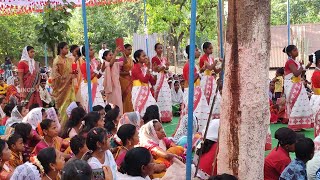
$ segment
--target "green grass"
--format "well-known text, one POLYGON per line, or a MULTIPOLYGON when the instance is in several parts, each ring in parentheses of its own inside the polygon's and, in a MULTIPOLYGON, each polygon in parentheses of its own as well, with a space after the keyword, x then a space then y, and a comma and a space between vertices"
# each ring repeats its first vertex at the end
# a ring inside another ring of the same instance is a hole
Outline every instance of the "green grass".
MULTIPOLYGON (((179 119, 179 117, 174 117, 172 121, 173 122, 168 123, 164 123, 163 126, 167 135, 167 136, 171 136, 174 132, 178 123, 179 119)), ((277 146, 278 141, 274 138, 274 134, 276 131, 278 129, 282 127, 287 127, 287 125, 283 124, 271 124, 270 127, 271 127, 272 139, 272 146, 273 148, 277 146)), ((301 133, 305 135, 305 137, 307 137, 313 139, 314 139, 314 129, 307 129, 309 130, 304 130, 298 133, 301 133)), ((290 154, 291 158, 293 158, 295 157, 294 153, 292 153, 290 154)), ((265 155, 267 155, 271 152, 266 150, 265 155)))

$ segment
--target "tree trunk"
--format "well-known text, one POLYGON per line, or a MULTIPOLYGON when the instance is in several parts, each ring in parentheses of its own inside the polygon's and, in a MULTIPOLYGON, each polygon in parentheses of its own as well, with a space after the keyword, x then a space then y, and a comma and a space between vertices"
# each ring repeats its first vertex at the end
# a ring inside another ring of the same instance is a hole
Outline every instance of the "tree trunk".
POLYGON ((228 0, 228 13, 226 43, 226 53, 225 74, 223 90, 221 119, 219 143, 218 165, 218 173, 227 173, 235 175, 241 180, 263 180, 264 154, 264 150, 268 124, 270 115, 269 110, 267 91, 268 89, 268 76, 270 49, 270 0, 228 0))

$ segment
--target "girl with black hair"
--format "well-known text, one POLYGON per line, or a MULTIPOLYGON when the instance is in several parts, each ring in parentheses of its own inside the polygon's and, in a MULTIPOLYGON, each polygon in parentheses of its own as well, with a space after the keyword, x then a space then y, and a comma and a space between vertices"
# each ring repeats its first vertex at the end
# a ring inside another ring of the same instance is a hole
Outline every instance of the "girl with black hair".
POLYGON ((35 52, 34 48, 31 46, 27 46, 23 49, 22 53, 21 60, 19 61, 17 69, 18 69, 18 76, 20 84, 20 95, 26 104, 27 109, 32 104, 37 103, 42 106, 42 102, 40 98, 40 93, 36 89, 40 82, 40 68, 39 63, 34 60, 35 52))
POLYGON ((117 61, 122 62, 123 62, 123 65, 120 71, 120 77, 119 79, 121 87, 122 94, 123 108, 123 113, 135 111, 133 109, 132 101, 132 97, 131 93, 132 89, 132 82, 131 71, 134 64, 131 56, 132 52, 132 45, 128 44, 125 44, 124 46, 125 48, 123 53, 123 57, 122 57, 117 61))
POLYGON ((116 134, 117 130, 117 127, 121 116, 120 115, 120 110, 118 106, 115 106, 115 107, 107 112, 105 118, 105 123, 104 127, 106 130, 108 134, 112 134, 112 135, 116 134))
POLYGON ((205 95, 208 104, 212 104, 213 99, 215 95, 216 90, 215 89, 217 85, 215 78, 212 73, 213 71, 216 75, 217 74, 221 71, 221 68, 216 68, 217 63, 212 56, 213 51, 213 47, 211 43, 209 42, 204 42, 202 46, 204 53, 202 57, 200 57, 199 66, 200 72, 204 74, 203 75, 201 79, 201 88, 203 91, 205 95))
POLYGON ((144 116, 147 107, 151 105, 156 105, 156 102, 150 91, 149 83, 150 83, 155 86, 156 80, 151 73, 150 65, 149 60, 146 54, 143 50, 137 50, 134 54, 134 63, 135 63, 132 69, 132 78, 133 82, 132 95, 132 99, 134 110, 135 111, 137 111, 142 115, 140 116, 144 116))
POLYGON ((163 122, 171 122, 172 120, 171 93, 170 87, 166 75, 169 69, 170 62, 166 58, 162 56, 163 52, 163 45, 159 43, 156 43, 155 46, 156 55, 152 59, 152 67, 153 71, 157 76, 157 81, 154 87, 154 96, 160 111, 161 115, 160 119, 157 119, 163 122))
MULTIPOLYGON (((100 79, 104 73, 101 68, 102 68, 102 66, 100 62, 96 60, 95 56, 95 53, 92 47, 90 45, 89 50, 89 58, 88 56, 90 63, 90 72, 91 82, 91 87, 92 93, 91 91, 92 101, 92 106, 100 105, 105 107, 105 103, 99 88, 99 83, 102 83, 100 79)), ((80 52, 83 57, 82 56, 83 61, 80 67, 81 72, 83 80, 81 83, 81 90, 80 88, 83 105, 85 110, 88 112, 89 108, 89 104, 87 77, 86 63, 85 60, 86 60, 85 56, 86 56, 85 50, 85 46, 80 47, 80 52)))
POLYGON ((35 147, 32 153, 34 154, 32 155, 37 155, 40 151, 41 150, 49 147, 53 147, 54 148, 60 152, 64 152, 63 156, 67 159, 69 159, 71 156, 71 151, 69 145, 69 141, 67 141, 63 139, 58 136, 58 129, 56 124, 53 120, 47 119, 45 119, 38 125, 37 130, 39 135, 42 136, 43 136, 43 138, 35 147))
POLYGON ((8 161, 10 160, 11 152, 8 145, 4 140, 0 139, 0 179, 3 180, 9 180, 13 172, 14 168, 9 165, 8 161))
POLYGON ((61 114, 61 122, 62 127, 64 127, 68 119, 68 118, 65 112, 70 103, 76 100, 75 95, 75 93, 73 83, 73 79, 77 78, 77 72, 73 71, 72 68, 73 59, 68 57, 67 55, 69 51, 68 50, 68 45, 66 42, 62 42, 58 44, 58 56, 54 59, 51 77, 52 82, 51 88, 52 86, 53 91, 52 95, 55 100, 56 107, 59 109, 59 114, 61 114))
POLYGON ((320 91, 320 49, 309 56, 309 62, 311 62, 315 64, 316 68, 311 78, 312 87, 313 91, 313 95, 311 96, 310 103, 312 110, 314 118, 315 125, 314 128, 315 137, 319 136, 320 134, 320 91))
POLYGON ((63 138, 71 138, 76 135, 80 133, 83 123, 82 125, 83 118, 84 118, 86 114, 85 110, 81 107, 77 107, 71 111, 71 115, 69 119, 66 124, 66 125, 62 131, 61 136, 63 138))
POLYGON ((148 123, 150 121, 155 119, 160 121, 160 114, 159 109, 157 105, 151 105, 147 107, 146 110, 146 111, 143 117, 142 116, 143 122, 144 124, 148 123))
POLYGON ((104 128, 94 128, 89 131, 89 132, 87 136, 86 142, 88 149, 92 152, 88 152, 83 159, 86 160, 93 170, 102 172, 103 171, 103 167, 106 166, 110 167, 112 174, 114 180, 117 180, 117 176, 116 174, 117 170, 117 166, 113 156, 110 150, 109 151, 110 145, 110 136, 108 136, 104 128))
MULTIPOLYGON (((282 51, 288 55, 288 59, 285 65, 284 70, 284 91, 286 99, 286 106, 288 118, 289 118, 288 127, 296 131, 300 131, 302 129, 311 128, 313 120, 312 115, 312 111, 311 111, 309 99, 305 88, 301 79, 301 75, 304 70, 303 62, 298 62, 296 59, 299 55, 297 47, 294 45, 290 45, 283 49, 282 51)), ((310 62, 308 66, 311 66, 310 62)))
POLYGON ((278 144, 276 148, 272 150, 268 156, 266 156, 264 164, 264 179, 266 180, 270 180, 279 179, 280 176, 283 171, 291 161, 289 154, 290 152, 294 152, 295 150, 295 145, 297 138, 297 134, 292 130, 288 128, 282 127, 284 128, 279 128, 275 133, 275 139, 279 140, 278 141, 278 144))
POLYGON ((294 160, 285 168, 280 177, 279 180, 293 180, 291 179, 308 180, 307 175, 306 166, 307 162, 313 158, 315 149, 314 142, 309 138, 300 138, 302 139, 298 139, 295 145, 295 151, 296 159, 294 160))
POLYGON ((50 147, 43 149, 40 151, 39 152, 36 159, 34 159, 33 163, 40 167, 40 171, 44 171, 40 173, 44 176, 43 177, 42 180, 48 180, 59 179, 61 170, 62 170, 65 164, 65 159, 62 153, 54 148, 53 147, 50 147))
POLYGON ((120 166, 121 162, 122 163, 127 152, 132 149, 133 147, 139 143, 139 138, 137 129, 134 125, 130 124, 124 124, 119 128, 117 133, 114 137, 116 144, 118 145, 115 156, 114 157, 119 168, 120 166))
POLYGON ((128 151, 121 165, 118 175, 119 175, 119 179, 124 180, 134 179, 139 180, 150 180, 150 176, 154 173, 154 167, 153 158, 151 154, 148 150, 148 149, 141 147, 137 147, 128 151))
POLYGON ((97 127, 104 128, 105 122, 104 118, 100 116, 101 115, 97 112, 93 112, 95 111, 91 112, 90 112, 84 116, 83 120, 84 122, 84 127, 83 127, 81 132, 79 134, 85 137, 86 137, 88 132, 93 128, 97 127))
POLYGON ((104 51, 102 59, 103 58, 104 62, 102 66, 104 78, 103 83, 105 99, 108 103, 111 103, 118 106, 120 109, 120 114, 123 114, 123 107, 121 91, 121 87, 119 79, 120 75, 120 70, 123 65, 124 62, 116 62, 116 56, 121 52, 121 48, 119 47, 118 46, 113 54, 111 50, 104 51))
MULTIPOLYGON (((184 66, 183 71, 183 75, 185 82, 185 87, 183 104, 181 109, 181 113, 180 117, 179 122, 184 118, 186 118, 182 116, 187 116, 188 108, 188 89, 189 83, 194 83, 194 108, 193 110, 194 114, 198 120, 199 129, 197 130, 201 133, 206 124, 210 110, 204 94, 203 93, 200 86, 200 78, 199 74, 196 69, 195 67, 194 70, 194 80, 193 80, 189 82, 189 60, 187 60, 186 64, 184 66)), ((195 58, 199 58, 200 54, 199 50, 196 46, 195 49, 195 58)), ((186 48, 186 52, 188 56, 188 59, 190 58, 190 46, 189 44, 186 48)), ((177 131, 181 128, 185 128, 186 126, 180 123, 177 123, 182 125, 178 127, 177 126, 177 131)))
POLYGON ((62 171, 61 180, 91 180, 92 178, 92 170, 88 163, 86 161, 78 159, 75 160, 71 161, 70 161, 66 163, 62 171))

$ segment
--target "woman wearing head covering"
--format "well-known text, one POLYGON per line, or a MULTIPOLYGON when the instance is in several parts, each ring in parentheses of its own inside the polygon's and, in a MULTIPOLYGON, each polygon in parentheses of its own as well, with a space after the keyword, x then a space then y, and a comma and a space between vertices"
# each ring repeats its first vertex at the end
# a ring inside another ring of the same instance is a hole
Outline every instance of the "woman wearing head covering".
POLYGON ((12 76, 10 76, 7 80, 7 86, 8 84, 6 95, 6 99, 5 97, 6 102, 10 102, 8 101, 13 98, 17 101, 20 99, 20 95, 18 91, 17 87, 19 83, 19 81, 16 77, 12 76))
POLYGON ((207 136, 202 145, 203 145, 200 150, 196 152, 199 156, 200 151, 202 151, 202 154, 200 158, 199 165, 199 169, 208 175, 217 175, 217 165, 215 159, 216 161, 217 154, 218 142, 219 126, 220 120, 218 119, 213 119, 212 121, 211 119, 208 129, 207 136), (213 165, 215 165, 215 167, 213 170, 213 165))
POLYGON ((40 74, 39 63, 37 62, 33 59, 35 54, 34 48, 30 46, 26 46, 23 50, 22 54, 21 59, 18 64, 18 75, 20 83, 20 92, 21 98, 27 103, 26 105, 28 109, 31 104, 33 104, 38 103, 41 107, 42 105, 42 100, 41 102, 39 91, 37 91, 38 86, 40 82, 40 74))
POLYGON ((135 126, 139 130, 141 126, 141 125, 143 122, 141 119, 139 112, 131 112, 123 114, 119 121, 118 126, 118 130, 122 125, 127 124, 131 124, 135 126))
MULTIPOLYGON (((139 134, 139 138, 140 146, 147 148, 152 154, 155 158, 155 162, 158 164, 164 164, 167 168, 171 165, 170 161, 175 157, 182 159, 184 158, 184 154, 185 150, 184 148, 175 144, 170 140, 167 138, 161 123, 157 120, 152 120, 147 123, 140 128, 139 134)), ((158 177, 163 177, 163 173, 158 175, 160 176, 156 175, 158 177)))
POLYGON ((75 92, 73 83, 73 79, 77 78, 77 72, 72 69, 73 59, 69 58, 67 55, 69 51, 68 50, 68 45, 66 42, 62 42, 58 44, 58 56, 54 59, 53 66, 52 75, 51 73, 52 87, 53 91, 52 95, 55 100, 56 106, 59 110, 59 114, 61 115, 61 125, 64 126, 68 118, 67 117, 65 113, 66 110, 68 106, 71 102, 75 101, 75 92))
POLYGON ((23 106, 15 106, 11 113, 11 116, 7 121, 5 125, 5 126, 10 127, 15 124, 17 123, 21 123, 25 115, 26 116, 28 112, 28 110, 23 106))
POLYGON ((288 59, 285 65, 284 72, 285 70, 284 83, 284 91, 286 99, 286 107, 289 120, 288 127, 296 131, 307 128, 313 128, 312 124, 313 120, 312 113, 308 96, 305 88, 301 79, 301 75, 304 70, 303 63, 298 61, 297 58, 299 54, 297 47, 294 45, 290 45, 283 49, 283 52, 288 55, 288 59))
POLYGON ((35 130, 38 125, 42 120, 46 118, 46 115, 45 110, 41 107, 40 107, 32 109, 23 119, 22 122, 27 123, 28 123, 33 127, 31 128, 35 130), (43 116, 44 114, 45 116, 43 116))

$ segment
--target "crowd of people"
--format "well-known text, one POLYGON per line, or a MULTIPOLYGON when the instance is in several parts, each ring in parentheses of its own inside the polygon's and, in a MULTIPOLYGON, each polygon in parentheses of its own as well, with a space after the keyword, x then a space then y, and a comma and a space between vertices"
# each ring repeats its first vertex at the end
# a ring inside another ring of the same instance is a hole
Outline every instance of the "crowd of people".
MULTIPOLYGON (((270 82, 269 96, 271 117, 270 118, 270 123, 279 123, 288 124, 288 128, 280 128, 275 133, 275 137, 278 141, 278 146, 272 150, 269 155, 265 158, 264 173, 265 180, 279 179, 284 180, 298 179, 305 180, 315 180, 320 179, 320 167, 319 160, 320 140, 319 131, 320 123, 319 114, 320 110, 319 91, 320 53, 320 49, 309 56, 308 64, 305 66, 303 61, 299 62, 296 57, 300 56, 296 45, 290 45, 282 50, 289 56, 284 68, 277 69, 275 77, 270 82), (298 132, 314 127, 314 140, 305 137, 298 132), (311 84, 306 78, 306 72, 313 64, 315 68, 311 78, 311 84), (291 161, 289 152, 295 152, 296 158, 291 161)), ((271 150, 271 145, 265 148, 271 150)), ((270 136, 267 140, 271 144, 270 136)))
MULTIPOLYGON (((217 149, 222 82, 217 77, 222 68, 218 65, 220 60, 214 60, 212 56, 213 50, 212 44, 208 42, 204 43, 202 47, 204 53, 200 59, 199 67, 194 69, 195 80, 189 82, 189 61, 184 66, 182 75, 169 73, 170 60, 163 56, 163 45, 159 43, 155 44, 156 56, 150 60, 143 50, 138 50, 132 54, 132 45, 126 44, 122 47, 118 47, 113 51, 106 48, 105 43, 99 53, 99 58, 95 58, 95 52, 93 48, 89 47, 89 62, 86 61, 86 49, 82 46, 72 45, 62 42, 57 45, 57 55, 54 60, 51 68, 40 67, 39 63, 34 60, 36 50, 31 46, 27 46, 23 49, 21 59, 18 63, 16 70, 12 68, 11 74, 0 77, 0 113, 1 117, 0 164, 0 179, 25 180, 33 180, 42 179, 47 180, 60 179, 64 180, 77 179, 131 179, 181 179, 176 175, 177 168, 181 168, 181 172, 185 172, 186 148, 187 148, 188 88, 189 83, 194 83, 194 134, 192 146, 196 153, 194 161, 195 167, 199 163, 198 179, 208 179, 235 178, 226 174, 217 176, 215 160, 217 149), (179 116, 179 122, 173 135, 167 135, 164 130, 163 123, 172 122, 173 116, 179 116), (214 107, 213 117, 210 121, 208 134, 202 148, 198 147, 208 121, 211 103, 214 107), (91 80, 91 93, 88 92, 87 72, 91 80), (89 96, 92 100, 92 107, 89 107, 89 96), (90 64, 90 72, 86 68, 87 62, 90 64)), ((190 46, 186 46, 186 53, 189 60, 190 52, 190 46)), ((200 50, 196 47, 195 57, 200 58, 200 50)))
MULTIPOLYGON (((84 46, 69 45, 62 41, 57 47, 58 54, 52 63, 52 69, 41 68, 35 60, 35 49, 29 45, 24 48, 16 71, 12 70, 5 76, 0 77, 0 113, 1 117, 0 164, 0 179, 43 179, 47 180, 58 179, 66 180, 73 179, 145 179, 181 179, 177 169, 181 168, 181 172, 185 172, 186 147, 191 146, 194 151, 193 164, 199 168, 197 175, 198 179, 237 179, 226 174, 217 176, 217 162, 220 116, 220 104, 222 89, 222 82, 219 78, 221 59, 212 59, 213 47, 210 42, 205 42, 201 48, 203 52, 202 57, 199 48, 195 47, 195 56, 199 61, 199 65, 193 71, 195 80, 189 81, 189 69, 190 45, 185 48, 187 59, 181 75, 169 73, 170 60, 163 56, 163 45, 159 43, 155 44, 156 56, 150 60, 144 50, 137 50, 132 54, 132 47, 129 43, 117 48, 113 52, 104 46, 99 52, 99 58, 95 59, 95 51, 90 46, 88 58, 90 62, 86 62, 84 46), (188 88, 190 83, 194 83, 193 138, 192 144, 187 144, 188 98, 188 88), (167 135, 162 124, 171 122, 174 116, 178 116, 179 120, 176 129, 172 135, 167 135), (91 94, 88 89, 87 72, 91 80, 91 94), (208 120, 210 108, 213 108, 212 119, 208 120), (207 136, 203 137, 205 130, 208 124, 207 136), (90 97, 92 101, 92 107, 88 107, 90 97), (90 63, 90 72, 85 66, 90 63)), ((284 68, 278 68, 276 75, 270 82, 269 96, 270 108, 270 123, 280 123, 288 124, 288 128, 279 128, 274 137, 279 140, 278 146, 271 151, 265 160, 264 173, 265 179, 311 179, 315 179, 320 175, 319 153, 320 145, 319 88, 320 50, 309 56, 309 63, 306 67, 296 60, 298 53, 296 46, 290 45, 283 50, 289 57, 284 68), (315 127, 315 142, 296 132, 315 127), (312 88, 309 88, 304 73, 314 63, 316 68, 311 79, 312 88), (296 159, 291 161, 289 153, 295 151, 296 159)), ((270 127, 266 139, 265 150, 272 150, 270 127)))

